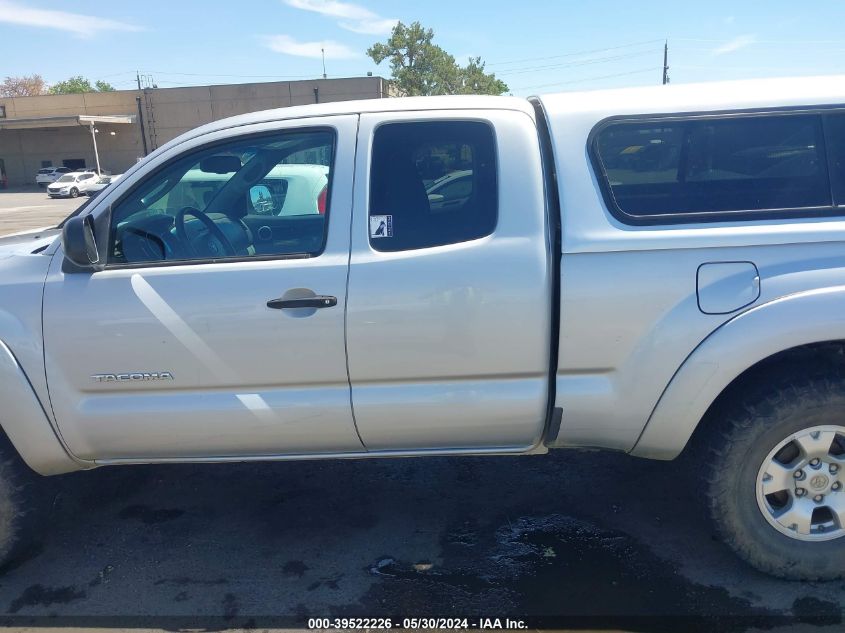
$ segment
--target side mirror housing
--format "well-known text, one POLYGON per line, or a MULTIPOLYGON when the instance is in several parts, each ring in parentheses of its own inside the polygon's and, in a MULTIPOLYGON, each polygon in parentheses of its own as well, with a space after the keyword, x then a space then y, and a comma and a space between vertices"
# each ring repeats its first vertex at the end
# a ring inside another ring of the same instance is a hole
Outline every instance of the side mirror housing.
POLYGON ((71 218, 63 225, 62 243, 65 259, 63 268, 64 272, 80 272, 94 270, 100 259, 95 238, 93 217, 89 214, 71 218))

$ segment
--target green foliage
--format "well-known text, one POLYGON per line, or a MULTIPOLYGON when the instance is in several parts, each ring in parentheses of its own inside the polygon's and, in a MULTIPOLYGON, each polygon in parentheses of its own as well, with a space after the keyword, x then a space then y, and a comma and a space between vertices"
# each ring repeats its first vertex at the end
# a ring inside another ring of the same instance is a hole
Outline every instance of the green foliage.
POLYGON ((389 59, 393 79, 400 91, 409 96, 459 94, 487 94, 500 95, 508 90, 508 86, 492 74, 485 73, 485 65, 480 57, 471 58, 465 67, 458 65, 454 57, 439 46, 433 43, 433 29, 424 29, 418 21, 407 26, 399 21, 386 42, 373 44, 366 52, 377 65, 389 59))
POLYGON ((88 79, 81 76, 75 76, 51 86, 49 90, 50 94, 72 94, 90 92, 108 92, 113 91, 116 89, 105 81, 97 81, 93 86, 88 79))
POLYGON ((96 91, 103 92, 111 92, 116 90, 112 85, 102 80, 99 80, 95 82, 96 91))

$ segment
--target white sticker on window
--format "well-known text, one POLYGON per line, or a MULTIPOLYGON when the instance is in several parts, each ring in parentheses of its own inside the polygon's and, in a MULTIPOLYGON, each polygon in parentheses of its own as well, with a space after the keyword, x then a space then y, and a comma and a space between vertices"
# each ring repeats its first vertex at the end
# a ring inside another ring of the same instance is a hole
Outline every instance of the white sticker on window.
POLYGON ((370 226, 370 238, 378 238, 393 237, 392 215, 373 215, 369 217, 370 226))

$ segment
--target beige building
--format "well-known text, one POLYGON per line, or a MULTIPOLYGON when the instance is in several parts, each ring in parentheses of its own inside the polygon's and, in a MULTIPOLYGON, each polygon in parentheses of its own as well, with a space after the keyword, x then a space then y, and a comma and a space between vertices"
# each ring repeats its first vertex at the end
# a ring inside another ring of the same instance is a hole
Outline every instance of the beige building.
POLYGON ((44 167, 96 167, 95 142, 101 168, 116 174, 124 171, 141 157, 182 133, 205 123, 242 113, 295 105, 393 96, 389 82, 379 76, 357 78, 219 85, 176 88, 151 88, 110 92, 7 98, 0 98, 0 187, 4 176, 9 187, 33 184, 38 170, 44 167))

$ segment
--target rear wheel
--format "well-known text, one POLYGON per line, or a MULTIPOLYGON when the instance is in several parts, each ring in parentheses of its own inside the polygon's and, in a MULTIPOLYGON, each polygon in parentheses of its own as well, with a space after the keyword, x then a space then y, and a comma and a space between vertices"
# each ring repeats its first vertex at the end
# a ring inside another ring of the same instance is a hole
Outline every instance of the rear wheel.
POLYGON ((808 580, 826 580, 845 577, 845 410, 845 382, 841 379, 816 378, 794 383, 763 396, 735 403, 729 410, 719 431, 713 434, 706 454, 707 494, 711 516, 723 538, 738 554, 758 569, 784 578, 808 580))

